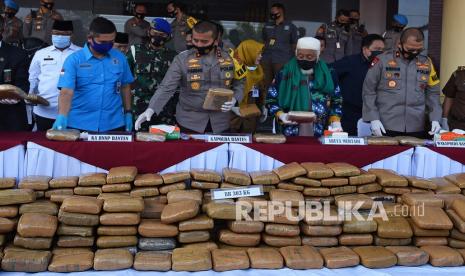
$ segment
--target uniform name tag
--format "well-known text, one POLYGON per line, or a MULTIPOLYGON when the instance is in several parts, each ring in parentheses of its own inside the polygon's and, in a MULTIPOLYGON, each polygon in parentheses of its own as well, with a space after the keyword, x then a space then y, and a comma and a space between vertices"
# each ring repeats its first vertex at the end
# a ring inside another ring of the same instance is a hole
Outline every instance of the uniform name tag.
POLYGON ((133 141, 133 137, 131 134, 125 135, 105 134, 89 134, 87 140, 87 141, 94 142, 131 142, 133 141))
POLYGON ((212 200, 231 199, 235 198, 248 197, 255 197, 264 195, 263 188, 263 186, 259 185, 252 185, 254 186, 249 186, 246 188, 241 188, 221 189, 217 189, 211 190, 211 194, 212 200))
POLYGON ((327 145, 358 145, 358 146, 367 144, 365 138, 358 138, 354 137, 352 138, 350 137, 344 138, 326 137, 322 139, 322 144, 327 145))
POLYGON ((465 141, 436 141, 435 143, 436 147, 447 148, 465 148, 465 141))
POLYGON ((252 139, 251 135, 242 135, 238 136, 230 135, 232 136, 214 135, 207 135, 207 137, 206 141, 209 143, 244 143, 244 144, 253 142, 252 141, 252 139))

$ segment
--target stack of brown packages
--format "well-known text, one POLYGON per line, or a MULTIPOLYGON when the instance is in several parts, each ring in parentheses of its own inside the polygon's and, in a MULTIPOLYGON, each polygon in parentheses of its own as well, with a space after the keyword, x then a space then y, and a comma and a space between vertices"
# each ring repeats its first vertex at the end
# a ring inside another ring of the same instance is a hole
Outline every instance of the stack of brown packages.
MULTIPOLYGON (((87 196, 97 196, 101 194, 102 192, 102 186, 106 184, 106 173, 90 173, 82 175, 81 175, 78 182, 78 186, 74 188, 74 194, 76 195, 87 196)), ((52 199, 53 201, 53 196, 52 199)))
POLYGON ((51 179, 51 177, 45 176, 27 176, 22 179, 19 183, 18 188, 21 189, 29 189, 34 191, 36 195, 36 199, 41 199, 45 197, 45 193, 49 188, 49 182, 51 179))
POLYGON ((79 178, 77 177, 56 177, 58 178, 51 179, 49 182, 49 188, 45 193, 45 198, 49 200, 51 200, 52 196, 53 196, 56 202, 62 201, 64 198, 69 197, 74 195, 74 189, 77 185, 79 178))

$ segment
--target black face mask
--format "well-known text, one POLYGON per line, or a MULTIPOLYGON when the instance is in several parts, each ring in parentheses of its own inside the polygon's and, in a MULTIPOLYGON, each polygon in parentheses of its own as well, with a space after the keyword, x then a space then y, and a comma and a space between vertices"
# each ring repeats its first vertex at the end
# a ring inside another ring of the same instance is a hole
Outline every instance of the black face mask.
POLYGON ((187 51, 188 50, 193 49, 195 46, 192 44, 186 44, 187 51))
POLYGON ((12 18, 17 14, 13 12, 5 12, 5 15, 6 17, 11 19, 12 18))
POLYGON ((169 17, 174 18, 176 17, 177 13, 178 12, 174 11, 169 13, 169 17))
POLYGON ((420 53, 421 52, 414 52, 406 51, 403 46, 401 46, 400 51, 405 59, 406 59, 410 61, 416 58, 420 53))
POLYGON ((41 5, 43 7, 49 10, 52 10, 54 6, 54 3, 46 3, 42 2, 41 5))
POLYGON ((312 61, 306 60, 297 60, 298 64, 301 69, 306 70, 306 71, 314 68, 316 64, 316 60, 312 61))
POLYGON ((274 13, 276 14, 270 13, 270 17, 272 20, 276 20, 281 17, 280 13, 274 13))
POLYGON ((383 53, 383 51, 371 51, 371 54, 368 58, 369 61, 372 61, 374 58, 383 53))
POLYGON ((165 44, 166 40, 166 38, 159 36, 151 36, 150 38, 150 42, 153 46, 158 47, 163 46, 165 44))
POLYGON ((136 12, 136 17, 141 20, 145 20, 144 19, 146 15, 145 14, 137 13, 136 12))
POLYGON ((197 50, 200 56, 201 55, 206 55, 210 53, 214 48, 215 46, 213 42, 212 44, 208 46, 200 47, 194 45, 194 46, 197 50))

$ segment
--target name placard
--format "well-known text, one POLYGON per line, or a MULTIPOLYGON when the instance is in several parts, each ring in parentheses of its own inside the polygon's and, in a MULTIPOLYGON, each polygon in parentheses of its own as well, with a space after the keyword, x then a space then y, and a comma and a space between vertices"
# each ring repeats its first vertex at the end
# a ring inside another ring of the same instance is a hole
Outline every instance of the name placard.
POLYGON ((207 135, 206 140, 207 142, 212 143, 241 143, 243 144, 252 143, 252 136, 250 135, 230 136, 226 135, 207 135))
POLYGON ((436 147, 449 148, 465 148, 465 141, 436 141, 435 143, 436 147))
POLYGON ((132 142, 133 140, 133 136, 129 134, 130 135, 110 134, 89 134, 87 140, 87 141, 96 142, 132 142))
POLYGON ((322 144, 327 145, 358 145, 358 146, 362 145, 366 145, 367 143, 365 139, 366 138, 350 137, 341 138, 337 137, 324 137, 322 140, 322 144))
POLYGON ((263 188, 263 186, 259 185, 251 185, 253 186, 249 186, 242 188, 221 189, 217 189, 211 190, 211 194, 212 200, 231 199, 235 198, 248 197, 253 197, 260 196, 264 195, 263 188))

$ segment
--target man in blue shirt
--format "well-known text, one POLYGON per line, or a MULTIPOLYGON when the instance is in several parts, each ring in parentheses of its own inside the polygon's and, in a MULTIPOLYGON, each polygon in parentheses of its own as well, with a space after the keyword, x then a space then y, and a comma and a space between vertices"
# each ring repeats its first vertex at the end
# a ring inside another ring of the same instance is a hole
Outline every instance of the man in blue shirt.
POLYGON ((341 123, 344 131, 348 132, 350 136, 357 136, 357 123, 360 118, 362 118, 362 108, 363 104, 362 95, 362 90, 365 77, 372 61, 375 57, 383 52, 384 48, 384 39, 380 35, 374 34, 370 34, 363 39, 362 44, 362 52, 359 54, 347 56, 337 61, 331 65, 334 69, 336 71, 343 98, 342 113, 341 123))
POLYGON ((112 22, 99 16, 93 20, 90 26, 87 43, 83 49, 72 54, 65 61, 57 87, 61 89, 59 99, 59 114, 54 124, 53 129, 63 129, 70 128, 88 131, 101 132, 120 130, 132 131, 133 125, 131 110, 131 98, 130 85, 134 80, 126 58, 118 49, 112 49, 116 34, 116 27, 112 22))

